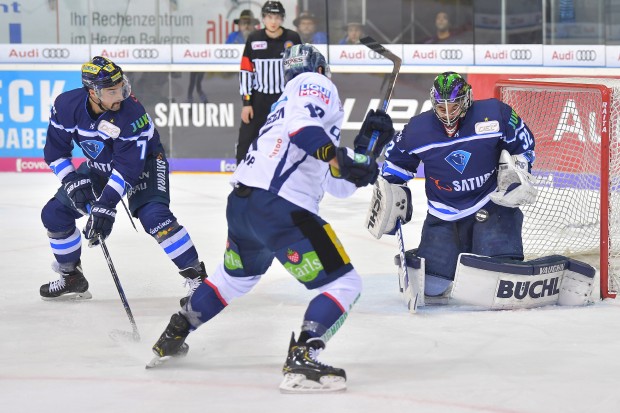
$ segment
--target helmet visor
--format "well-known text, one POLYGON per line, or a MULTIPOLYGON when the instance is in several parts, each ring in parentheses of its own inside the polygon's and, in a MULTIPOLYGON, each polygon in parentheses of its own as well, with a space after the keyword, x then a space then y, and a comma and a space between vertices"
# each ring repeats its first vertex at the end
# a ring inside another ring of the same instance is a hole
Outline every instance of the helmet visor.
POLYGON ((123 75, 123 80, 115 86, 105 88, 95 87, 94 89, 96 94, 98 98, 105 100, 116 100, 119 96, 123 100, 127 99, 131 94, 131 85, 127 76, 123 75), (122 85, 119 88, 118 85, 122 85))

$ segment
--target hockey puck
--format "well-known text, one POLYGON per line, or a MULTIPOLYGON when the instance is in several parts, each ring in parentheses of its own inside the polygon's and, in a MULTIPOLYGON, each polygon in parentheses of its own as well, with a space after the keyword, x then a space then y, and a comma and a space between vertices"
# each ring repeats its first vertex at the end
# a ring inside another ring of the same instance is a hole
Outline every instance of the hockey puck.
POLYGON ((489 212, 483 209, 481 209, 477 211, 475 217, 476 221, 481 222, 481 223, 487 221, 489 217, 489 212))

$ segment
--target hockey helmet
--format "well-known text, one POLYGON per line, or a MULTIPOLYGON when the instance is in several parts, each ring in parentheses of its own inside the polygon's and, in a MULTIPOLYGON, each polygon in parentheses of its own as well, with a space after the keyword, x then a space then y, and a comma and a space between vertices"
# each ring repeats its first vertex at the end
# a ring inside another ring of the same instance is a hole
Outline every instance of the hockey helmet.
POLYGON ((430 91, 430 98, 433 110, 440 121, 450 128, 457 124, 459 119, 465 115, 472 103, 472 91, 471 87, 460 74, 453 72, 444 72, 437 76, 430 91))
POLYGON ((285 10, 281 2, 279 1, 266 1, 262 7, 261 12, 263 18, 267 14, 276 14, 280 15, 283 19, 285 16, 285 10))
POLYGON ((323 74, 329 78, 331 78, 331 72, 328 64, 324 56, 312 45, 307 43, 294 45, 285 50, 283 58, 283 69, 285 82, 289 81, 298 75, 307 72, 318 72, 319 67, 323 67, 323 74))
POLYGON ((88 62, 83 64, 81 70, 82 82, 83 86, 89 89, 93 89, 100 98, 102 89, 109 88, 123 82, 122 95, 125 100, 131 93, 131 87, 127 78, 120 67, 110 60, 101 56, 96 56, 88 62))

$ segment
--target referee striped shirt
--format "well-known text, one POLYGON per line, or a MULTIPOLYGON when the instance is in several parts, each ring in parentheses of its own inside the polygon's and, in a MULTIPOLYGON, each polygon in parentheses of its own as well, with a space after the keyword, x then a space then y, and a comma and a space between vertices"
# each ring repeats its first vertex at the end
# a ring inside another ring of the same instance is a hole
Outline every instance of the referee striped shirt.
POLYGON ((300 44, 301 40, 297 32, 282 27, 283 33, 277 38, 271 38, 266 35, 265 29, 258 30, 250 33, 246 42, 241 63, 239 79, 240 83, 240 93, 243 99, 244 105, 250 105, 253 91, 268 94, 281 94, 284 88, 282 57, 285 49, 295 44, 300 44))

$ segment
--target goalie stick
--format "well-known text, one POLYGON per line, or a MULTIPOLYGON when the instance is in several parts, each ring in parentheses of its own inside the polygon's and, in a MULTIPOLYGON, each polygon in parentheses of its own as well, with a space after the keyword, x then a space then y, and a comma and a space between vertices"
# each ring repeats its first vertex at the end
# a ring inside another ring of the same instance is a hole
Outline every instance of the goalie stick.
MULTIPOLYGON (((397 77, 401 67, 402 59, 397 56, 382 45, 377 42, 374 38, 368 36, 360 39, 360 42, 378 54, 389 60, 393 63, 393 68, 389 78, 385 95, 378 109, 379 110, 387 111, 388 106, 392 95, 397 77)), ((372 135, 368 147, 368 153, 372 153, 378 156, 384 148, 375 153, 375 147, 379 132, 375 131, 372 135)))
MULTIPOLYGON (((360 42, 378 54, 389 60, 393 63, 393 68, 389 78, 385 95, 382 102, 378 108, 386 112, 394 89, 396 80, 401 67, 402 59, 397 56, 371 37, 368 36, 360 39, 360 42)), ((396 225, 396 231, 399 247, 400 264, 399 265, 399 284, 403 294, 405 294, 410 282, 408 271, 405 258, 405 249, 404 245, 401 220, 399 218, 396 225), (404 282, 401 286, 400 281, 401 275, 404 282)), ((368 147, 367 154, 375 153, 375 146, 379 133, 377 130, 372 135, 368 147)), ((417 296, 407 303, 410 313, 415 313, 417 309, 417 296)), ((384 149, 382 147, 378 154, 384 149)))

